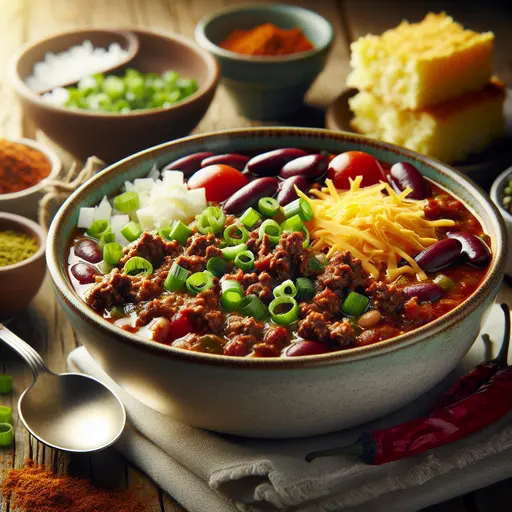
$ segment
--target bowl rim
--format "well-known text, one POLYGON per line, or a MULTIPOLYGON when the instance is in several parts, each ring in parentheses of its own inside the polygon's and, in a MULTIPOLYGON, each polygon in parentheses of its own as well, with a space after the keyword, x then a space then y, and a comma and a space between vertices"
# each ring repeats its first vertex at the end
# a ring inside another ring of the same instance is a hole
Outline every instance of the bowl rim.
POLYGON ((311 369, 375 357, 391 352, 402 350, 414 344, 427 341, 429 337, 441 333, 475 311, 499 284, 504 276, 507 252, 507 233, 504 221, 496 206, 481 188, 461 173, 440 161, 401 147, 357 134, 320 129, 292 127, 260 127, 250 128, 230 129, 194 135, 161 144, 134 154, 106 168, 80 187, 68 198, 55 217, 50 228, 47 245, 47 262, 50 276, 56 293, 62 302, 85 322, 105 336, 110 336, 134 349, 186 363, 238 369, 269 370, 284 369, 293 370, 306 368, 311 369), (374 344, 325 354, 287 358, 280 357, 264 358, 239 358, 188 351, 146 340, 111 324, 85 304, 74 291, 67 275, 67 269, 61 269, 57 256, 59 249, 59 233, 61 225, 69 213, 75 200, 84 198, 90 189, 109 181, 107 174, 116 170, 120 172, 142 159, 154 157, 171 149, 180 149, 195 144, 199 146, 215 138, 244 137, 253 138, 259 136, 306 136, 329 140, 343 140, 387 151, 426 165, 455 181, 478 199, 478 203, 490 209, 498 228, 495 234, 498 242, 488 271, 478 289, 462 303, 445 315, 408 333, 374 344))
POLYGON ((512 165, 500 173, 493 182, 490 191, 490 196, 493 201, 496 205, 500 212, 507 222, 512 223, 512 214, 507 211, 503 206, 501 199, 499 195, 500 190, 504 181, 508 179, 512 179, 512 165))
POLYGON ((198 44, 205 49, 217 56, 235 61, 272 64, 270 63, 281 64, 288 62, 293 62, 303 60, 328 50, 332 46, 334 39, 334 28, 331 22, 326 18, 312 10, 301 6, 278 3, 268 3, 262 4, 252 3, 250 4, 238 5, 222 8, 209 15, 207 15, 200 20, 196 26, 195 31, 195 37, 198 44), (309 50, 280 56, 254 56, 242 54, 225 49, 216 44, 206 36, 206 29, 209 24, 215 20, 227 14, 254 10, 263 11, 268 11, 277 8, 282 14, 297 11, 305 12, 312 15, 325 24, 328 30, 328 37, 324 43, 309 50))
POLYGON ((0 267, 0 276, 14 270, 19 269, 32 263, 39 259, 44 255, 46 248, 47 236, 44 230, 40 225, 28 218, 15 214, 4 212, 0 212, 0 219, 6 219, 16 225, 21 225, 35 233, 38 239, 39 245, 38 250, 31 256, 17 263, 0 267))
MULTIPOLYGON (((42 100, 41 96, 31 90, 18 73, 19 60, 30 50, 45 42, 64 36, 74 34, 86 34, 94 31, 111 30, 107 27, 96 27, 87 29, 71 30, 55 33, 49 37, 26 43, 18 49, 10 59, 8 64, 7 75, 12 87, 26 100, 48 110, 71 116, 81 116, 108 119, 127 119, 172 111, 183 107, 209 94, 211 90, 216 88, 220 74, 220 68, 216 59, 192 39, 180 34, 166 32, 162 30, 146 29, 134 26, 118 28, 118 30, 131 32, 135 34, 139 33, 174 41, 189 48, 202 58, 208 70, 208 76, 206 81, 195 93, 172 106, 137 110, 122 114, 75 109, 51 104, 42 100)), ((129 61, 125 67, 129 67, 129 61)))
POLYGON ((56 152, 47 145, 32 139, 21 137, 16 138, 6 137, 1 137, 8 141, 21 144, 41 152, 47 159, 50 163, 51 167, 50 173, 40 181, 32 186, 19 191, 4 194, 0 194, 0 206, 3 201, 9 201, 19 199, 30 195, 40 190, 45 187, 48 181, 56 178, 60 172, 62 167, 62 163, 60 158, 56 152))

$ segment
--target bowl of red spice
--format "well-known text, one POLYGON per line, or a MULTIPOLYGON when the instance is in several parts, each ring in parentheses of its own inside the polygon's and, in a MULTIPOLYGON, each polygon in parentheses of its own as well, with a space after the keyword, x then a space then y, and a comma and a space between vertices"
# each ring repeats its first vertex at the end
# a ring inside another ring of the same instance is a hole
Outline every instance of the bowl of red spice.
POLYGON ((305 95, 325 65, 335 32, 330 22, 315 12, 301 7, 281 4, 261 4, 257 5, 240 5, 223 9, 202 19, 196 27, 195 36, 198 43, 216 57, 220 65, 223 83, 236 105, 238 112, 252 119, 263 120, 282 119, 291 115, 301 107, 305 95))
POLYGON ((24 138, 14 139, 0 138, 0 211, 19 214, 32 219, 37 219, 38 203, 43 194, 43 189, 47 180, 55 178, 61 170, 61 163, 57 154, 48 147, 36 141, 24 138))
POLYGON ((30 302, 39 290, 46 272, 45 253, 46 234, 40 226, 30 219, 17 215, 0 212, 0 320, 9 318, 23 310, 30 302))

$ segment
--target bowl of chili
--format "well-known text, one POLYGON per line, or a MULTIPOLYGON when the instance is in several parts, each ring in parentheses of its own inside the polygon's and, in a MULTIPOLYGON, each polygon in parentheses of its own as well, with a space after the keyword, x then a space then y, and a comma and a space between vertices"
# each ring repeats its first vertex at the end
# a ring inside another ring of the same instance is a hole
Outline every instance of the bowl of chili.
POLYGON ((37 219, 38 203, 43 194, 43 189, 46 181, 56 178, 61 168, 61 162, 58 156, 51 148, 35 140, 24 138, 12 139, 0 138, 0 211, 23 215, 32 219, 37 219))
POLYGON ((46 234, 40 226, 28 218, 13 214, 0 212, 0 320, 6 319, 20 312, 27 306, 37 293, 43 281, 46 272, 45 255, 46 234))
POLYGON ((324 67, 333 41, 334 31, 330 22, 315 12, 302 7, 280 4, 240 5, 220 10, 202 19, 196 27, 195 36, 198 43, 218 59, 224 85, 231 96, 238 111, 251 119, 264 120, 281 119, 291 115, 301 107, 306 93, 324 67))
POLYGON ((488 197, 463 175, 438 161, 395 146, 353 134, 298 128, 262 128, 231 130, 190 137, 143 151, 99 173, 70 197, 52 222, 47 250, 49 271, 58 297, 83 344, 111 377, 145 404, 186 423, 219 432, 256 437, 292 437, 324 433, 366 422, 406 405, 447 376, 471 346, 503 279, 508 238, 502 218, 488 197), (169 209, 160 210, 162 187, 172 189, 172 207, 195 204, 195 222, 166 224, 169 209), (403 236, 425 245, 400 249, 403 236), (294 199, 285 184, 291 179, 299 188, 294 199), (348 218, 360 206, 364 215, 348 218), (105 213, 111 220, 94 223, 105 213), (386 221, 388 210, 396 222, 386 221), (378 244, 377 252, 364 244, 378 244), (387 262, 376 263, 383 253, 387 262), (406 199, 413 189, 415 198, 406 199))

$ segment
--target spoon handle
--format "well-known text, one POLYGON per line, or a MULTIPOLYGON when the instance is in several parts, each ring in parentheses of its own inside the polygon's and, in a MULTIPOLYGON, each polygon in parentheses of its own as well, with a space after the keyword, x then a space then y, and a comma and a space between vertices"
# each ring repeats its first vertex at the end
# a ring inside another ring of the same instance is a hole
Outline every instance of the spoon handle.
POLYGON ((40 372, 47 372, 49 371, 40 355, 27 343, 2 324, 0 322, 0 339, 2 340, 23 358, 30 367, 36 379, 40 372))

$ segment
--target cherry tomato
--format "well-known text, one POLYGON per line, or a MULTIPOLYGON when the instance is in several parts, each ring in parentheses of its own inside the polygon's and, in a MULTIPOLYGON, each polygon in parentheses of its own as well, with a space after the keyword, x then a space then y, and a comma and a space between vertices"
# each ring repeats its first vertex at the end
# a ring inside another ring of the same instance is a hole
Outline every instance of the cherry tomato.
POLYGON ((359 151, 348 151, 338 155, 330 162, 328 170, 328 178, 332 180, 335 187, 339 189, 350 189, 349 178, 353 179, 358 176, 363 176, 361 184, 362 187, 378 184, 381 180, 387 182, 386 176, 379 162, 372 156, 367 153, 359 151))
POLYGON ((199 170, 192 175, 188 181, 188 189, 205 188, 206 200, 214 202, 223 202, 248 183, 248 179, 239 171, 233 167, 222 164, 218 164, 205 167, 199 170))
POLYGON ((173 340, 180 338, 186 335, 195 331, 194 326, 188 316, 181 312, 179 312, 171 318, 169 329, 170 337, 173 340))

